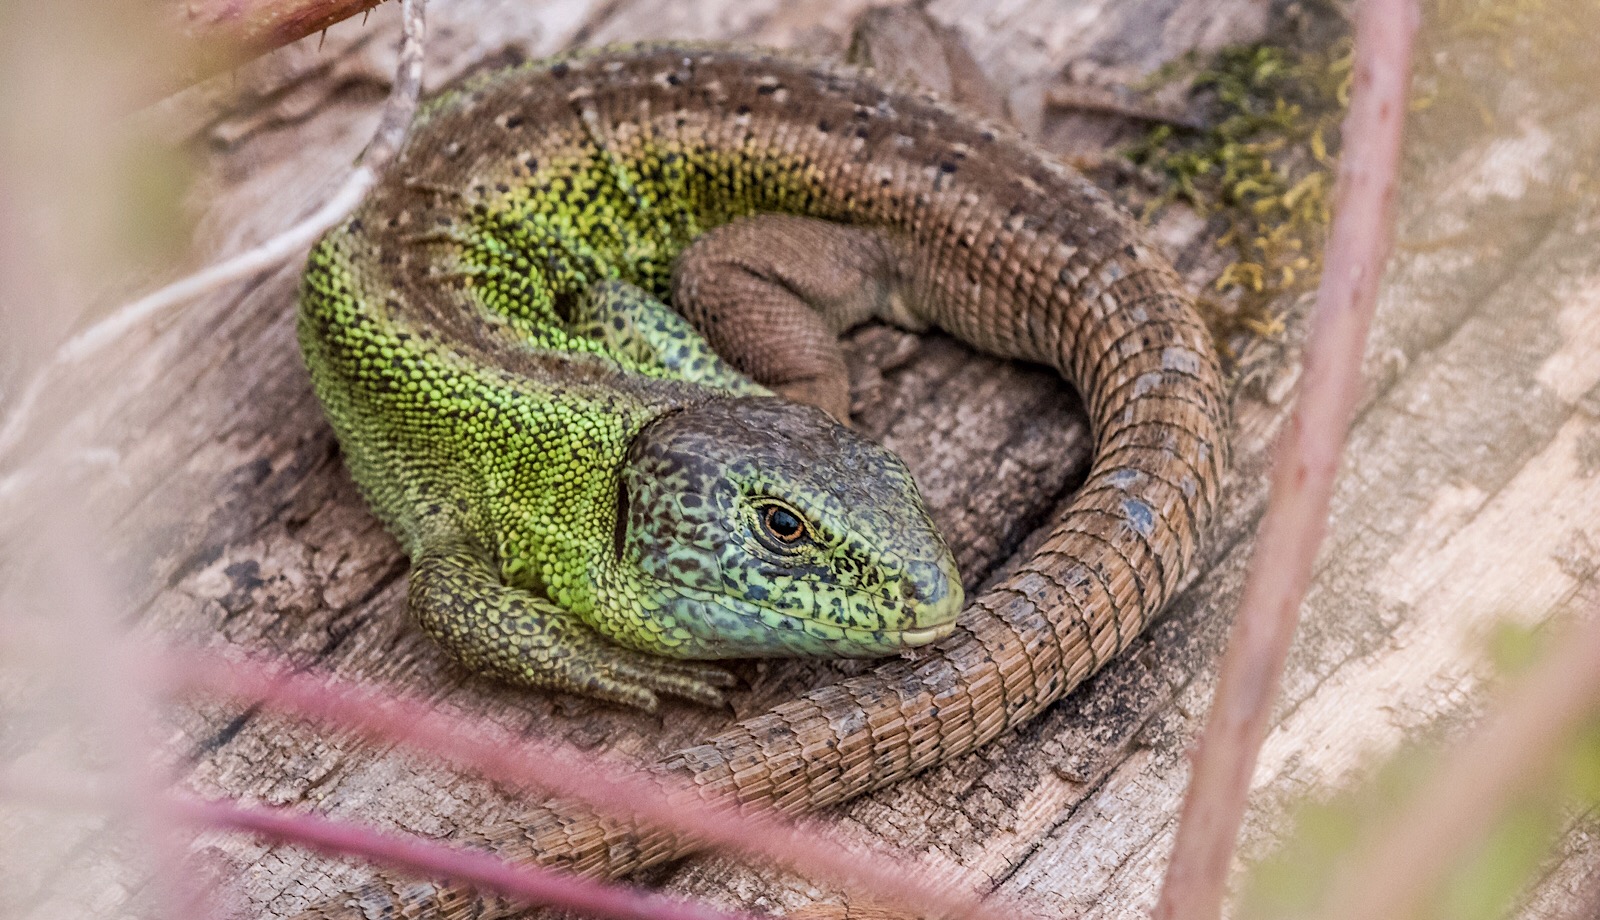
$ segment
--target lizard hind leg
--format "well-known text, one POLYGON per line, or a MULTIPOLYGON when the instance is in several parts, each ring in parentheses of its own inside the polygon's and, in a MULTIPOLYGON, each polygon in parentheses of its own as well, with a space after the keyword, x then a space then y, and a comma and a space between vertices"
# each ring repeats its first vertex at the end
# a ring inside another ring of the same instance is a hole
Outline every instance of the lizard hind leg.
POLYGON ((789 399, 819 407, 845 425, 849 420, 850 399, 848 373, 837 335, 875 316, 915 328, 898 305, 901 288, 889 243, 876 231, 810 218, 773 214, 742 218, 703 234, 681 254, 673 276, 673 304, 730 363, 789 399))
POLYGON ((602 341, 615 353, 631 361, 647 372, 744 395, 771 395, 720 357, 694 327, 668 306, 641 289, 621 280, 606 280, 595 284, 579 307, 570 327, 573 333, 602 341))
POLYGON ((408 604, 419 625, 467 668, 522 686, 563 690, 654 712, 659 692, 715 707, 725 704, 720 689, 734 685, 734 678, 722 669, 700 663, 666 659, 622 648, 604 639, 573 614, 532 593, 502 583, 486 552, 469 539, 453 538, 426 544, 413 561, 408 604))

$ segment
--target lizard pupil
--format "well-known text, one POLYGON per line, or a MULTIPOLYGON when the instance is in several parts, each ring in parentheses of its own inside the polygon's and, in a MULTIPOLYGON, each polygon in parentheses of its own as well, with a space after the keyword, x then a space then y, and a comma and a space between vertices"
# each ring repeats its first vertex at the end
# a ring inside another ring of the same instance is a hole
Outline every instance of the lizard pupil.
POLYGON ((804 523, 793 512, 779 506, 769 506, 763 513, 763 523, 772 535, 785 544, 792 544, 798 541, 805 533, 804 523))

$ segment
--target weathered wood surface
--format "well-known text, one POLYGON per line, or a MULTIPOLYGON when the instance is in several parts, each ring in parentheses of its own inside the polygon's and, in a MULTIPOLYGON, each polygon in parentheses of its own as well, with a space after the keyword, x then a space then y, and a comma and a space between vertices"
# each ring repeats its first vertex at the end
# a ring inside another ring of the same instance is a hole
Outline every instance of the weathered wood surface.
MULTIPOLYGON (((1496 117, 1417 157, 1402 204, 1401 255, 1387 285, 1368 365, 1369 381, 1281 704, 1256 777, 1244 853, 1259 854, 1285 834, 1292 803, 1357 781, 1373 756, 1410 739, 1454 734, 1481 710, 1487 677, 1483 637, 1502 618, 1535 625, 1600 599, 1600 213, 1586 168, 1600 160, 1600 102, 1547 99, 1538 88, 1507 79, 1484 104, 1496 117)), ((464 675, 402 618, 405 560, 359 502, 301 369, 291 327, 296 265, 206 299, 160 330, 134 337, 93 375, 105 395, 59 425, 49 450, 112 449, 116 473, 85 480, 144 586, 133 609, 150 628, 168 635, 280 654, 346 676, 404 687, 523 733, 558 736, 618 757, 649 758, 709 735, 731 717, 676 705, 658 720, 582 701, 509 691, 464 675)), ((1235 460, 1222 524, 1203 571, 1167 616, 1119 662, 1023 731, 974 755, 851 805, 835 816, 846 834, 901 849, 978 887, 1025 896, 1053 916, 1133 918, 1153 903, 1186 776, 1184 753, 1200 723, 1264 494, 1267 453, 1296 375, 1291 353, 1260 392, 1238 396, 1235 460)), ((1030 529, 1068 492, 1086 460, 1085 430, 1073 401, 1047 374, 994 362, 933 338, 909 366, 889 370, 861 425, 910 461, 972 584, 989 578, 1026 545, 1030 529)), ((330 189, 370 131, 392 61, 397 10, 381 8, 364 27, 352 22, 252 66, 209 101, 196 93, 162 116, 193 135, 213 197, 198 235, 208 252, 231 253, 287 224, 330 189)), ((466 775, 341 736, 218 704, 177 712, 172 745, 192 789, 307 807, 435 837, 484 826, 517 811, 509 797, 466 775)), ((1066 68, 1079 80, 1131 81, 1184 51, 1255 39, 1267 25, 1266 5, 1254 0, 943 0, 930 9, 963 29, 1028 126, 1040 129, 1042 89, 1066 68)), ((837 52, 861 2, 630 0, 548 3, 459 0, 431 10, 430 86, 476 66, 588 44, 652 37, 733 39, 837 52)), ((137 863, 108 863, 93 845, 98 823, 0 814, 0 846, 38 835, 63 856, 48 876, 0 867, 0 913, 30 918, 145 915, 151 908, 137 863)), ((205 841, 238 916, 283 917, 359 877, 364 870, 241 838, 205 841)), ((782 911, 827 895, 798 881, 708 858, 658 873, 653 881, 720 902, 782 911)), ((1580 816, 1522 912, 1528 918, 1562 917, 1600 858, 1600 825, 1580 816)), ((783 663, 745 666, 735 709, 744 717, 857 666, 783 663)), ((1157 228, 1181 268, 1201 280, 1218 264, 1203 221, 1176 209, 1157 228)), ((1041 131, 1059 150, 1083 151, 1118 136, 1114 120, 1051 116, 1041 131)))

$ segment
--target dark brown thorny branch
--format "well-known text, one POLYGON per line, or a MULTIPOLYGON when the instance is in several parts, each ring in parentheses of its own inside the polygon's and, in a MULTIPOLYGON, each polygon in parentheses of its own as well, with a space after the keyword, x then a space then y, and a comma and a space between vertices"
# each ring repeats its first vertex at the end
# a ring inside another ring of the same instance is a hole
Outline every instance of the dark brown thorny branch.
POLYGON ((1277 449, 1268 505, 1255 541, 1243 596, 1221 668, 1216 695, 1198 745, 1172 857, 1153 916, 1159 920, 1218 920, 1253 772, 1318 548, 1324 535, 1334 480, 1361 385, 1361 359, 1392 237, 1392 205, 1397 180, 1411 66, 1411 48, 1419 17, 1414 0, 1362 0, 1356 15, 1354 85, 1343 134, 1347 141, 1340 163, 1335 211, 1321 283, 1311 317, 1299 397, 1277 449))
POLYGON ((176 82, 189 82, 219 72, 328 28, 359 13, 365 14, 385 0, 168 0, 180 33, 192 51, 185 58, 187 66, 183 72, 172 76, 176 82))

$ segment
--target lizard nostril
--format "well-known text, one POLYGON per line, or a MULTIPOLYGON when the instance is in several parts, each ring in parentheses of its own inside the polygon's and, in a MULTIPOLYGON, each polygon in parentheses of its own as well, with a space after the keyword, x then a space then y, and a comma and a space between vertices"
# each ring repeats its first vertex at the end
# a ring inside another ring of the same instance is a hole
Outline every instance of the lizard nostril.
POLYGON ((933 566, 918 562, 911 562, 907 566, 900 582, 900 594, 907 603, 924 604, 934 599, 940 593, 941 579, 939 570, 933 566))
POLYGON ((949 580, 937 565, 922 563, 912 563, 907 568, 899 586, 901 597, 908 605, 920 607, 937 606, 950 592, 949 580))

